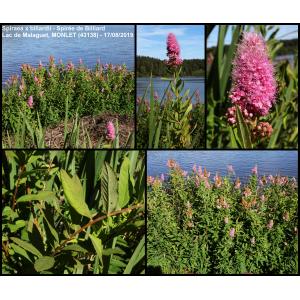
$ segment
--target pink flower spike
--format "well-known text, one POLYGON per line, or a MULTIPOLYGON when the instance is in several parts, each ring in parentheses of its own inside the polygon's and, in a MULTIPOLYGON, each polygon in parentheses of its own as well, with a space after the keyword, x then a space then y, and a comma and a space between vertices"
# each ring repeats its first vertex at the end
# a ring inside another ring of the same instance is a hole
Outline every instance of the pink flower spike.
POLYGON ((252 174, 257 175, 258 173, 257 165, 255 165, 252 169, 252 171, 251 169, 252 174))
POLYGON ((115 133, 115 128, 113 122, 109 121, 107 124, 106 129, 106 138, 108 141, 112 141, 116 138, 115 133))
POLYGON ((29 108, 33 108, 33 96, 31 96, 33 95, 29 96, 27 103, 27 104, 29 108))
POLYGON ((238 105, 243 112, 246 109, 248 117, 252 117, 255 115, 262 116, 267 115, 270 109, 275 102, 276 88, 275 70, 269 58, 266 44, 262 36, 254 32, 244 32, 242 42, 238 45, 235 58, 233 62, 232 79, 233 82, 229 97, 233 105, 238 105))
POLYGON ((233 238, 234 238, 235 234, 235 228, 231 228, 229 234, 230 237, 233 238))
POLYGON ((163 181, 165 180, 164 174, 161 174, 160 178, 162 182, 163 181))
POLYGON ((180 57, 180 47, 177 41, 176 37, 173 33, 169 33, 167 39, 167 51, 168 61, 166 61, 167 66, 176 67, 181 65, 183 61, 182 60, 180 57))

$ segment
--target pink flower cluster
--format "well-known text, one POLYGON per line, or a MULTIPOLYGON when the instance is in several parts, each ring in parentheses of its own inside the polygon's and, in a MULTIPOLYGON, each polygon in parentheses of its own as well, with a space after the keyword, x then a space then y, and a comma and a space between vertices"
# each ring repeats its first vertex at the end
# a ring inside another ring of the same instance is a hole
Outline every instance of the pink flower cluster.
POLYGON ((272 125, 270 123, 266 122, 261 122, 253 129, 252 134, 256 137, 264 138, 265 137, 270 137, 273 131, 272 125))
POLYGON ((182 60, 180 57, 180 47, 177 41, 176 37, 173 33, 169 33, 167 39, 167 53, 168 59, 166 62, 167 65, 172 67, 176 67, 182 64, 183 61, 182 60))
MULTIPOLYGON (((268 56, 266 44, 262 36, 253 32, 244 32, 242 41, 237 48, 236 56, 233 62, 232 79, 233 83, 229 97, 234 105, 238 105, 245 116, 248 115, 248 118, 252 118, 255 114, 259 116, 268 114, 269 111, 275 101, 276 89, 276 82, 274 74, 274 68, 268 56)), ((235 119, 232 108, 229 108, 227 115, 230 124, 235 124, 235 119)))
POLYGON ((109 141, 113 141, 116 137, 115 133, 115 129, 114 125, 110 120, 107 124, 106 129, 106 139, 109 141))
POLYGON ((218 171, 214 177, 214 182, 216 187, 218 188, 222 186, 222 178, 218 173, 218 171))
POLYGON ((27 104, 29 108, 33 108, 33 96, 31 96, 33 95, 29 96, 27 103, 27 104))
POLYGON ((197 170, 197 168, 196 163, 193 167, 193 170, 195 174, 195 183, 197 187, 199 186, 201 181, 203 181, 205 185, 206 188, 211 188, 211 186, 209 182, 210 172, 207 171, 205 167, 203 171, 202 172, 202 168, 200 165, 197 170))

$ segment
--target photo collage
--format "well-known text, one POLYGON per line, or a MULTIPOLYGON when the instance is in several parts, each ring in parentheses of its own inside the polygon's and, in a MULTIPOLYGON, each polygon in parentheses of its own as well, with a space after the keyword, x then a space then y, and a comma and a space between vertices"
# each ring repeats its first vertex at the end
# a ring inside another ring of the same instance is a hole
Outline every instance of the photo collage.
POLYGON ((2 160, 2 275, 203 275, 298 275, 298 24, 121 24, 108 24, 2 24, 2 96, 1 100, 2 160))

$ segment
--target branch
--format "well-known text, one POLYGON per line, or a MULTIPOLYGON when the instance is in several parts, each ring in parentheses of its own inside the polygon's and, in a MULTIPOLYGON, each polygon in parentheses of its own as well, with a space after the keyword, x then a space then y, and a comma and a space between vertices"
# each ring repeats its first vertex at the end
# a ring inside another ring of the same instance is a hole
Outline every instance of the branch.
POLYGON ((75 238, 75 236, 79 234, 87 228, 107 218, 108 217, 115 216, 124 213, 128 213, 135 209, 137 209, 143 207, 143 204, 138 204, 133 206, 116 211, 109 213, 106 215, 100 216, 94 219, 91 219, 88 223, 84 225, 69 236, 69 238, 65 240, 55 249, 53 254, 51 255, 54 256, 61 251, 68 242, 74 238, 75 238))

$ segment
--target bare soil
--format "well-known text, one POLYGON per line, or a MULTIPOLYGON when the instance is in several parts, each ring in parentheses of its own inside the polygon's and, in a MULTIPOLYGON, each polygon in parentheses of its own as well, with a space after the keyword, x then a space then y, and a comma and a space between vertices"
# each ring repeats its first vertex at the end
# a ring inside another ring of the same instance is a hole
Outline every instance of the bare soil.
MULTIPOLYGON (((83 142, 84 138, 84 133, 83 128, 87 131, 92 143, 94 149, 102 137, 104 142, 105 138, 106 130, 106 125, 108 121, 112 121, 115 125, 118 119, 119 130, 119 134, 120 148, 125 148, 130 133, 134 131, 134 116, 121 116, 117 114, 109 113, 104 113, 98 116, 88 116, 80 118, 80 142, 83 142)), ((62 122, 54 127, 47 128, 45 135, 45 146, 51 148, 63 148, 64 144, 64 122, 62 122)), ((71 132, 73 124, 73 120, 68 121, 68 131, 71 132)))

